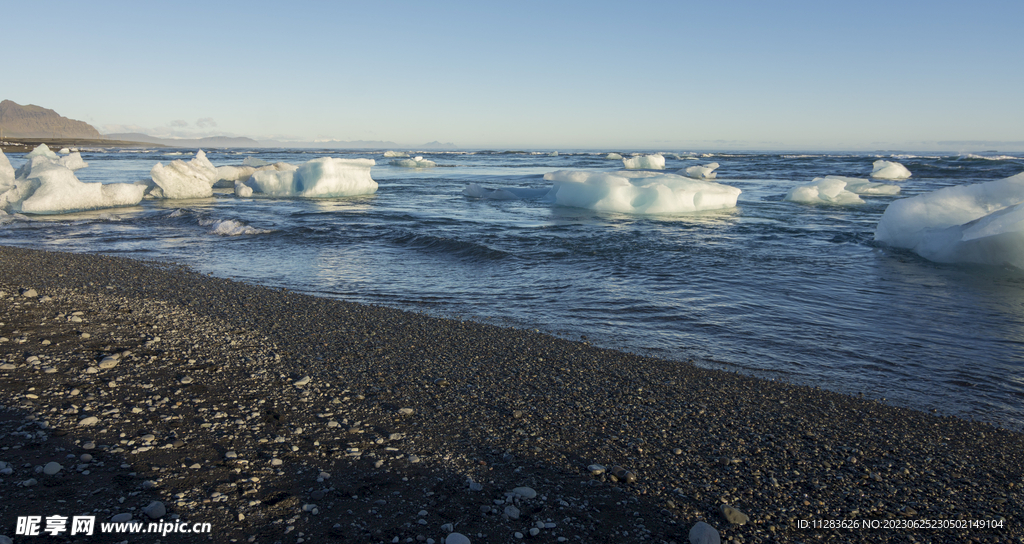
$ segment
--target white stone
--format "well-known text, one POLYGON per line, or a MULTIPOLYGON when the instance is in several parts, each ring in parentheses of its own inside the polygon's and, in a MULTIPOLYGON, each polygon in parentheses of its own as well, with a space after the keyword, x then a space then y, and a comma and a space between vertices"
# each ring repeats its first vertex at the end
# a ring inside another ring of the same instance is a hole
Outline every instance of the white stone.
POLYGON ((50 476, 55 475, 63 469, 62 465, 56 462, 50 462, 45 465, 43 469, 43 473, 50 476))

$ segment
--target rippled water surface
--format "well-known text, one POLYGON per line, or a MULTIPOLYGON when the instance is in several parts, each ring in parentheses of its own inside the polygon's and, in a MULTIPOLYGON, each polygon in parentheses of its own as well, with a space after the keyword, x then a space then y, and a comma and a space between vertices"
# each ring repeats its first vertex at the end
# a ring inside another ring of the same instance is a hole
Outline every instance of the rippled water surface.
MULTIPOLYGON (((910 253, 875 245, 872 232, 890 201, 943 187, 1004 178, 1024 171, 1024 160, 1013 156, 891 156, 887 154, 719 154, 691 159, 667 158, 667 171, 712 161, 721 163, 718 181, 743 190, 735 211, 659 216, 634 216, 555 206, 536 200, 493 201, 468 199, 461 191, 469 182, 489 187, 544 187, 543 174, 557 169, 616 170, 623 164, 598 153, 421 153, 440 166, 428 170, 389 166, 380 152, 208 150, 214 165, 240 164, 246 156, 298 164, 319 156, 376 158, 372 176, 381 186, 374 196, 332 200, 240 199, 225 190, 208 199, 187 201, 145 201, 137 207, 15 221, 0 227, 0 243, 83 252, 99 252, 178 261, 212 274, 334 297, 541 330, 602 345, 854 393, 861 392, 902 405, 977 418, 1019 429, 1024 427, 1024 273, 1016 269, 934 264, 910 253), (856 207, 811 207, 782 201, 788 189, 822 175, 867 176, 878 157, 900 161, 914 173, 898 197, 865 197, 867 204, 856 207)), ((144 179, 155 162, 182 158, 151 149, 145 152, 85 152, 89 167, 77 173, 83 181, 116 182, 144 179)), ((19 154, 10 155, 15 168, 24 161, 19 154)))

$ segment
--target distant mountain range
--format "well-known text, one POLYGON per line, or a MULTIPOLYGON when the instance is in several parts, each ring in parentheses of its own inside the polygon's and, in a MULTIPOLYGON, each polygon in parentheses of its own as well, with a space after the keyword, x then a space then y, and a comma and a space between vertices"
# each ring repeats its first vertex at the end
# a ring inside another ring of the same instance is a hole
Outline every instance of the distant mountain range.
POLYGON ((105 138, 96 129, 87 123, 66 118, 49 109, 34 105, 23 106, 9 100, 3 100, 0 104, 0 135, 5 138, 66 138, 99 139, 105 138))
POLYGON ((193 148, 242 147, 252 148, 259 147, 350 149, 457 149, 454 143, 431 142, 417 146, 405 146, 389 141, 287 141, 269 140, 259 141, 246 137, 217 136, 198 138, 160 138, 141 133, 126 133, 102 134, 88 123, 63 117, 52 110, 33 105, 21 105, 9 100, 3 100, 0 104, 0 136, 11 138, 31 138, 115 140, 153 144, 171 147, 193 148))

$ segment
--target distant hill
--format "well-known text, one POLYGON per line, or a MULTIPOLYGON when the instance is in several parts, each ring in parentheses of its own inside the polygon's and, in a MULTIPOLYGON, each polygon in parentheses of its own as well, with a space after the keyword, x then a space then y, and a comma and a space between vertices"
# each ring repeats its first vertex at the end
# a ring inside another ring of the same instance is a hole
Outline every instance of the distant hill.
POLYGON ((140 133, 116 133, 104 135, 105 138, 157 144, 170 147, 191 148, 216 147, 262 147, 262 143, 247 137, 237 137, 219 136, 189 139, 169 138, 159 138, 140 133))
POLYGON ((103 137, 96 129, 87 123, 63 117, 52 110, 31 104, 23 106, 9 100, 3 100, 0 104, 0 127, 3 137, 18 138, 67 138, 102 139, 103 137))

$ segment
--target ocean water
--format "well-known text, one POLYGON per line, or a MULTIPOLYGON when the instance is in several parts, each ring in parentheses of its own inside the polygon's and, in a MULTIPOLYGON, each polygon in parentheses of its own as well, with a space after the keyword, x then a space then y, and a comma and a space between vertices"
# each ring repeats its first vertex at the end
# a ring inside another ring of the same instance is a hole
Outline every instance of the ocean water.
MULTIPOLYGON (((0 226, 0 244, 176 261, 216 275, 319 295, 541 331, 619 349, 876 398, 894 404, 987 421, 1018 430, 1024 428, 1024 271, 1010 268, 939 264, 873 243, 873 231, 886 206, 895 199, 946 187, 1001 179, 1024 171, 1024 155, 935 153, 926 155, 862 154, 714 153, 679 159, 667 154, 666 172, 713 161, 720 163, 718 181, 743 190, 735 210, 675 215, 627 215, 556 206, 535 200, 492 201, 467 198, 461 191, 471 182, 487 187, 546 187, 543 174, 559 169, 618 170, 623 164, 597 152, 417 152, 439 165, 428 170, 390 166, 381 151, 207 149, 214 165, 240 165, 246 157, 297 164, 322 156, 376 159, 371 176, 381 185, 376 195, 327 200, 241 199, 226 189, 205 200, 143 202, 140 206, 13 221, 0 226), (878 158, 900 161, 914 173, 896 197, 864 197, 867 204, 855 207, 808 206, 782 201, 788 189, 824 175, 867 177, 878 158)), ((151 150, 84 151, 89 167, 76 173, 82 181, 130 182, 146 178, 154 163, 190 157, 151 150)), ((15 167, 24 162, 20 154, 8 154, 15 167)))

